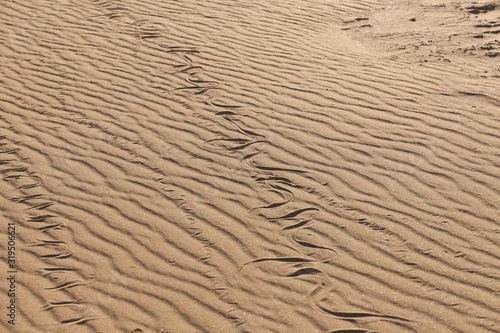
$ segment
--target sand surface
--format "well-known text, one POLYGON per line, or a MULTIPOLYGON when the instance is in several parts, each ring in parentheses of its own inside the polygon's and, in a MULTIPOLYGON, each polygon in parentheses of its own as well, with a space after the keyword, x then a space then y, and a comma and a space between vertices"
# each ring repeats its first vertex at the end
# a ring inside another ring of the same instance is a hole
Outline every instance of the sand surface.
POLYGON ((1 332, 58 333, 328 332, 500 332, 500 1, 365 0, 77 0, 0 0, 0 278, 1 332), (8 225, 15 226, 15 250, 8 254, 8 225), (9 303, 15 299, 15 325, 9 322, 9 303), (15 296, 9 296, 11 274, 15 275, 15 296), (9 267, 7 260, 12 254, 16 263, 9 267))

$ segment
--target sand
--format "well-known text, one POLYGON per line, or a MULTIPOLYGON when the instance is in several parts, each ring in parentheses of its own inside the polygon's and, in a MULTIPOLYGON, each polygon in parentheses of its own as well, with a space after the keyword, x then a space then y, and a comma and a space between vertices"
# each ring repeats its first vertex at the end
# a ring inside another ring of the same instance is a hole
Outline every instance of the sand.
POLYGON ((0 4, 0 278, 1 332, 143 333, 240 332, 500 332, 500 1, 253 0, 108 0, 4 0, 0 4))

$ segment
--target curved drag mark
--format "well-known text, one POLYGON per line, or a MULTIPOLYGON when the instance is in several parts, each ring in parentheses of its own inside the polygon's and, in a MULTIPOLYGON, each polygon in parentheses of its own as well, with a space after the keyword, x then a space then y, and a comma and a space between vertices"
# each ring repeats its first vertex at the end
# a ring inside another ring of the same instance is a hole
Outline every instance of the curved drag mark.
POLYGON ((326 314, 334 316, 340 318, 348 318, 346 319, 360 318, 375 317, 383 319, 397 320, 406 322, 410 322, 412 321, 405 318, 395 316, 375 314, 374 313, 352 312, 346 312, 334 311, 320 305, 316 304, 315 307, 319 309, 319 311, 320 311, 326 314))
POLYGON ((297 223, 283 228, 282 231, 292 230, 294 229, 301 228, 301 227, 309 225, 311 222, 311 220, 305 220, 297 223))
POLYGON ((38 241, 39 242, 29 244, 29 246, 59 246, 64 244, 66 243, 62 241, 52 240, 41 240, 37 239, 38 241))
POLYGON ((57 307, 73 306, 83 304, 85 300, 81 299, 73 299, 75 300, 63 301, 47 301, 47 304, 42 307, 43 310, 47 311, 57 307))
POLYGON ((41 255, 39 256, 43 259, 66 259, 72 256, 73 252, 69 251, 65 252, 57 252, 59 253, 41 255))
POLYGON ((235 151, 244 149, 251 146, 252 145, 260 143, 269 143, 268 141, 264 140, 258 140, 236 139, 212 139, 205 142, 214 145, 212 146, 217 146, 226 149, 235 151), (223 144, 225 143, 231 143, 229 144, 223 144))
POLYGON ((68 324, 81 325, 85 324, 90 321, 98 319, 98 317, 83 316, 81 317, 71 319, 63 320, 62 319, 61 324, 68 324))
POLYGON ((290 237, 291 240, 297 244, 301 246, 313 249, 318 249, 325 250, 329 251, 333 253, 338 253, 335 250, 327 247, 316 245, 308 242, 297 240, 293 234, 290 237))
POLYGON ((50 218, 50 219, 55 218, 58 216, 56 215, 50 214, 47 214, 43 215, 32 216, 28 219, 28 223, 29 222, 39 223, 46 222, 46 220, 50 218))
POLYGON ((304 213, 309 212, 318 212, 319 210, 320 209, 313 207, 308 208, 298 209, 289 213, 285 215, 271 218, 269 218, 270 221, 281 220, 285 220, 294 219, 298 216, 304 213))
MULTIPOLYGON (((163 44, 159 43, 158 45, 166 49, 165 52, 170 53, 185 53, 198 54, 201 52, 195 48, 180 46, 170 46, 163 44)), ((194 66, 197 67, 202 68, 199 66, 194 66)), ((188 58, 186 57, 186 59, 190 59, 188 58)), ((190 62, 192 62, 191 59, 190 62)))
MULTIPOLYGON (((236 105, 227 105, 209 101, 208 104, 209 104, 216 107, 222 108, 235 109, 241 108, 244 106, 236 105)), ((216 113, 216 115, 236 115, 236 114, 229 111, 224 111, 216 113)))
MULTIPOLYGON (((324 282, 319 282, 317 287, 313 290, 309 294, 311 305, 320 312, 326 315, 336 317, 336 318, 348 321, 355 322, 360 319, 378 318, 382 320, 386 320, 398 322, 398 324, 405 326, 410 323, 413 323, 414 321, 398 316, 380 314, 376 313, 333 310, 327 307, 320 304, 324 297, 322 293, 331 283, 329 278, 323 272, 319 271, 319 272, 314 271, 311 273, 315 274, 322 273, 323 277, 320 279, 324 282)), ((327 295, 330 291, 326 291, 327 295)))
POLYGON ((47 275, 52 273, 55 272, 73 272, 78 271, 77 269, 70 267, 46 267, 42 268, 37 269, 42 272, 43 275, 47 275))
POLYGON ((223 118, 233 125, 239 132, 245 135, 253 137, 265 137, 265 136, 255 132, 245 129, 241 126, 236 123, 237 122, 233 120, 226 115, 224 115, 223 118))
POLYGON ((51 290, 63 290, 76 287, 79 286, 85 285, 91 283, 92 283, 92 281, 88 281, 74 280, 76 281, 71 281, 63 282, 52 287, 48 287, 44 289, 51 290))
POLYGON ((285 276, 289 277, 298 277, 304 275, 325 274, 320 270, 315 268, 303 268, 291 274, 285 276))
POLYGON ((283 258, 277 257, 279 258, 261 258, 250 261, 242 265, 241 269, 240 270, 251 264, 253 264, 263 262, 273 261, 277 262, 294 263, 299 263, 314 262, 314 260, 307 259, 301 258, 295 257, 297 258, 283 258))

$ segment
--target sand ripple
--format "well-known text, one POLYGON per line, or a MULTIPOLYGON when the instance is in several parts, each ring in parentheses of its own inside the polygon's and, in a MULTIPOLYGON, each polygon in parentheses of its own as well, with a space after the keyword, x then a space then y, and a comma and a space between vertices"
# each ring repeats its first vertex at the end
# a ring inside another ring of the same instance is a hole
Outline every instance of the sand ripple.
MULTIPOLYGON (((56 1, 44 0, 36 2, 4 1, 0 6, 0 203, 3 219, 18 224, 18 332, 500 332, 500 212, 500 102, 498 52, 498 2, 432 4, 428 0, 412 5, 390 1, 178 1, 56 1)), ((2 330, 16 332, 2 319, 2 330)), ((0 284, 2 296, 8 285, 0 284)))

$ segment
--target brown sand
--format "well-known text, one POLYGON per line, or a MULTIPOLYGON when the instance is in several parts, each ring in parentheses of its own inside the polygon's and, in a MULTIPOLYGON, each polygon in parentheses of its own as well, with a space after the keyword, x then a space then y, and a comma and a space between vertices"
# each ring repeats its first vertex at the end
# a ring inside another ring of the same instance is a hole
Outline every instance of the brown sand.
POLYGON ((500 332, 500 2, 491 1, 251 0, 123 0, 1 0, 0 5, 0 209, 2 267, 0 277, 1 332, 152 332, 500 332), (15 297, 8 297, 8 223, 15 223, 15 297), (16 301, 15 327, 8 323, 10 298, 16 301))

